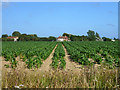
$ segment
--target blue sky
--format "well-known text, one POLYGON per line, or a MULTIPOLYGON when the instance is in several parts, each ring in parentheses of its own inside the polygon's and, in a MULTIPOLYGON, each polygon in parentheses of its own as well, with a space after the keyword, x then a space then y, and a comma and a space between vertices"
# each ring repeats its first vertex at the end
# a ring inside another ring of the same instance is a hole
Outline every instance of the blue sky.
POLYGON ((118 3, 116 2, 20 2, 12 2, 10 3, 2 3, 2 34, 6 34, 11 35, 13 31, 18 31, 21 33, 33 34, 37 34, 40 37, 56 36, 56 37, 63 34, 64 32, 77 35, 87 35, 87 31, 90 30, 92 30, 99 33, 99 34, 102 38, 103 36, 111 38, 118 37, 118 3))

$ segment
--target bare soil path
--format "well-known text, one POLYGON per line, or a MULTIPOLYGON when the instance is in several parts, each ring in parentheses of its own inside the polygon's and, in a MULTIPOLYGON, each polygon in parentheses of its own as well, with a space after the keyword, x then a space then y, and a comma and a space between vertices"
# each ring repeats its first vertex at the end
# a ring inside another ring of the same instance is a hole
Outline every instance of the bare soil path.
MULTIPOLYGON (((28 69, 26 64, 24 64, 26 63, 21 60, 23 59, 20 59, 20 56, 16 57, 16 59, 18 62, 16 69, 16 70, 28 73, 32 73, 35 72, 33 73, 37 72, 35 73, 39 72, 37 73, 41 72, 45 72, 51 70, 52 70, 50 66, 50 65, 52 62, 52 58, 55 50, 57 46, 57 44, 49 56, 44 62, 43 60, 43 63, 39 69, 35 68, 36 69, 28 69)), ((8 61, 9 62, 5 61, 5 58, 1 57, 0 58, 0 59, 2 62, 1 61, 2 65, 0 68, 2 68, 3 71, 11 72, 13 69, 11 68, 7 68, 3 65, 8 64, 10 67, 10 62, 8 61)))
POLYGON ((41 71, 47 71, 51 70, 50 64, 52 63, 52 58, 55 50, 57 46, 58 45, 56 45, 52 52, 49 56, 43 63, 40 68, 41 71))
POLYGON ((9 65, 10 66, 11 65, 9 61, 5 61, 5 59, 2 55, 0 58, 1 62, 0 61, 1 65, 0 66, 1 70, 7 70, 9 72, 13 69, 10 68, 6 68, 5 65, 9 65))
MULTIPOLYGON (((31 70, 27 68, 25 62, 22 61, 22 59, 20 59, 19 55, 16 59, 18 62, 18 64, 16 68, 17 70, 21 70, 26 72, 30 72, 28 73, 33 72, 31 73, 36 72, 42 72, 53 71, 50 65, 52 63, 52 59, 54 52, 58 45, 57 44, 49 56, 44 62, 43 60, 43 63, 39 69, 31 69, 31 70)), ((66 48, 64 46, 63 44, 63 46, 65 53, 65 57, 64 57, 66 62, 66 66, 65 71, 79 72, 82 70, 82 66, 76 63, 71 61, 70 56, 71 55, 68 55, 66 48)), ((5 59, 1 57, 2 59, 2 68, 3 70, 7 69, 5 70, 10 71, 13 69, 9 68, 5 68, 5 66, 3 65, 8 64, 10 63, 3 60, 5 59)), ((64 71, 63 69, 62 71, 64 71)))
POLYGON ((65 57, 64 57, 66 62, 66 66, 65 71, 69 71, 80 72, 81 70, 81 65, 80 65, 76 63, 71 61, 70 56, 69 54, 68 56, 68 53, 65 47, 64 48, 64 44, 63 46, 65 53, 65 57))
POLYGON ((22 58, 21 60, 19 55, 17 58, 16 56, 16 59, 18 62, 16 69, 19 70, 21 69, 22 70, 26 69, 27 65, 25 64, 26 63, 22 61, 22 58))

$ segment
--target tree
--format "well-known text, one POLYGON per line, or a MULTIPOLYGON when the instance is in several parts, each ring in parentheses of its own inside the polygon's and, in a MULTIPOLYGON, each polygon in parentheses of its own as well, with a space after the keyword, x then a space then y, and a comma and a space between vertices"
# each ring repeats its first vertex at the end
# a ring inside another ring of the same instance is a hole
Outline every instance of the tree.
POLYGON ((20 32, 16 31, 15 30, 12 34, 12 36, 20 36, 22 34, 20 32))
POLYGON ((96 39, 95 32, 91 30, 90 29, 87 33, 88 35, 88 39, 91 41, 95 41, 96 39))
POLYGON ((52 36, 50 36, 49 39, 51 41, 56 41, 56 38, 52 36))
POLYGON ((114 37, 114 40, 118 40, 118 39, 114 37))
POLYGON ((70 40, 73 41, 74 41, 74 37, 75 36, 71 35, 70 40))
POLYGON ((36 37, 38 36, 35 34, 29 34, 29 36, 36 37))
POLYGON ((67 36, 69 39, 70 35, 66 33, 65 33, 63 33, 63 36, 67 36))
POLYGON ((2 41, 7 41, 7 38, 2 38, 2 41))
POLYGON ((5 38, 9 36, 7 34, 3 34, 2 37, 3 38, 5 38))
POLYGON ((99 34, 96 32, 96 37, 100 38, 99 34))
POLYGON ((37 38, 37 34, 33 34, 35 38, 36 36, 37 38))
POLYGON ((27 36, 27 34, 26 34, 22 34, 20 35, 27 36))
POLYGON ((88 41, 88 40, 87 36, 82 35, 81 38, 82 36, 82 41, 88 41))
POLYGON ((103 41, 111 41, 111 39, 110 38, 102 37, 103 41))
POLYGON ((19 41, 23 41, 24 39, 23 35, 21 35, 18 40, 19 41))
POLYGON ((29 36, 25 36, 24 40, 27 41, 34 40, 29 36))

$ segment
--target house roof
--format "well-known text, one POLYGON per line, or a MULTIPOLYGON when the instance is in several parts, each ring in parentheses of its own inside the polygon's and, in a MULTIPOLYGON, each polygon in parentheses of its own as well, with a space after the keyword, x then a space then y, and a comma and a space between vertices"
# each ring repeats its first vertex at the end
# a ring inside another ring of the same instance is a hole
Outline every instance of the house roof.
POLYGON ((19 37, 7 37, 7 39, 12 39, 17 38, 19 37))
POLYGON ((60 36, 56 39, 68 39, 68 37, 66 36, 60 36))

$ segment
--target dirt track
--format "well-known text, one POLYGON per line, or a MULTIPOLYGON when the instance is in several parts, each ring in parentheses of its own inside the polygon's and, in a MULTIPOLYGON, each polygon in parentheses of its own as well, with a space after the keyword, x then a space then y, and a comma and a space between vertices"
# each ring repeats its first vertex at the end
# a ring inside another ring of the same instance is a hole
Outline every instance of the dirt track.
POLYGON ((65 53, 65 57, 64 57, 66 62, 66 66, 65 71, 70 71, 68 70, 76 72, 80 72, 81 68, 80 70, 81 66, 77 64, 76 63, 71 61, 70 59, 70 55, 68 55, 66 48, 64 46, 63 44, 63 46, 65 53))
MULTIPOLYGON (((16 69, 19 70, 26 71, 24 72, 29 72, 29 73, 34 71, 35 74, 35 70, 37 72, 42 72, 51 71, 52 70, 53 71, 50 65, 52 62, 52 58, 55 50, 57 46, 57 44, 49 56, 44 62, 43 60, 43 63, 39 69, 31 69, 31 70, 27 68, 25 62, 22 61, 19 56, 15 59, 19 62, 18 63, 16 69)), ((60 70, 62 71, 66 71, 69 72, 67 71, 80 72, 81 70, 81 65, 80 65, 76 63, 71 61, 70 59, 70 55, 68 55, 66 48, 63 46, 65 53, 65 57, 64 58, 66 62, 66 66, 65 70, 60 70)), ((2 59, 2 68, 3 70, 7 70, 8 72, 12 70, 12 68, 5 68, 5 66, 3 65, 8 64, 10 63, 8 62, 6 62, 3 57, 2 59)))
POLYGON ((41 71, 49 71, 51 69, 50 65, 52 62, 52 58, 55 50, 57 46, 58 45, 56 45, 52 52, 49 56, 43 63, 40 68, 41 71))

